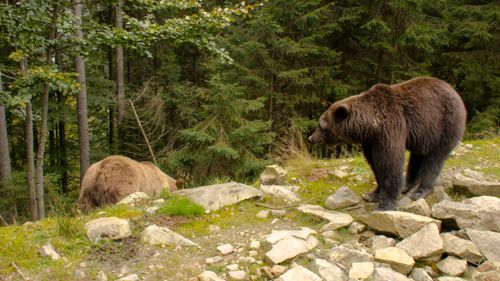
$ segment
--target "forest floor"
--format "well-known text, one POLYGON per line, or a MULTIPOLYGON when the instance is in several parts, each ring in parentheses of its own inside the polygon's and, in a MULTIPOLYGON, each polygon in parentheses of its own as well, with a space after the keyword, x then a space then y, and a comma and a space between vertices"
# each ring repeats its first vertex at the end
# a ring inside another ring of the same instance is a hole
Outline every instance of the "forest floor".
MULTIPOLYGON (((80 271, 86 275, 79 280, 96 280, 99 271, 103 271, 109 280, 115 280, 135 273, 142 280, 191 280, 207 269, 227 280, 227 265, 238 264, 238 269, 246 272, 248 280, 269 280, 266 276, 258 277, 255 270, 266 265, 263 248, 250 249, 251 241, 261 241, 274 230, 287 230, 307 227, 317 231, 328 222, 315 216, 304 214, 296 210, 294 205, 277 197, 264 196, 261 201, 249 200, 195 217, 168 216, 160 214, 149 214, 144 211, 152 205, 151 201, 135 207, 119 206, 107 207, 85 216, 81 214, 51 217, 28 226, 16 225, 0 228, 0 280, 76 280, 75 272, 80 271), (86 236, 83 226, 87 221, 102 217, 129 218, 133 236, 120 240, 103 240, 91 243, 86 236), (202 248, 171 245, 151 246, 138 243, 139 235, 144 227, 153 223, 159 226, 166 226, 188 239, 198 244, 202 248), (56 261, 41 256, 38 252, 47 241, 51 242, 63 258, 56 261), (228 243, 237 248, 235 252, 224 256, 222 261, 207 265, 206 259, 221 255, 216 247, 228 243), (262 210, 270 210, 269 206, 287 211, 285 216, 260 218, 255 215, 262 210)), ((342 186, 347 186, 360 195, 376 187, 372 172, 362 156, 358 155, 350 158, 323 160, 315 160, 308 157, 296 157, 282 166, 288 171, 287 184, 299 186, 302 202, 324 206, 326 199, 342 186), (349 173, 348 177, 341 179, 327 173, 341 167, 349 173)), ((500 180, 500 139, 463 142, 472 145, 472 149, 456 149, 456 154, 448 159, 439 178, 445 187, 450 186, 453 175, 465 169, 475 169, 484 172, 489 180, 500 180)), ((353 217, 371 211, 372 204, 361 204, 359 208, 349 211, 353 217)), ((322 236, 318 236, 320 242, 314 253, 320 254, 331 247, 322 236)), ((345 229, 340 229, 337 239, 341 243, 351 240, 353 236, 345 229)), ((291 261, 305 265, 311 261, 305 256, 299 256, 291 261)), ((426 199, 430 205, 437 201, 436 196, 432 195, 426 199)), ((448 191, 453 200, 462 200, 461 196, 448 191)))

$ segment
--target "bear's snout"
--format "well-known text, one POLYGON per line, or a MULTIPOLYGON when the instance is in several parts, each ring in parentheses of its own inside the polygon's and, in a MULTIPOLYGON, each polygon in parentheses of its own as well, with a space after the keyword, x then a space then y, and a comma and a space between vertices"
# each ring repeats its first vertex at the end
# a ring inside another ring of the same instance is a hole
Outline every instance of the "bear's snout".
POLYGON ((319 128, 309 137, 309 141, 314 145, 322 143, 323 139, 322 137, 321 130, 319 128))

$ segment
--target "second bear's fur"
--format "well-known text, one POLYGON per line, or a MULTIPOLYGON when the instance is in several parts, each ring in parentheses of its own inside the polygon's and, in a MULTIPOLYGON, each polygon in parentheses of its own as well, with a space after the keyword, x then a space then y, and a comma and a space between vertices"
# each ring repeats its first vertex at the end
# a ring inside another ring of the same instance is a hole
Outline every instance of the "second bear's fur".
POLYGON ((164 173, 152 163, 148 162, 138 162, 127 157, 121 156, 110 156, 90 166, 83 179, 79 199, 79 207, 82 211, 87 212, 96 207, 101 207, 108 204, 114 204, 118 202, 129 194, 140 191, 146 193, 149 197, 159 196, 163 191, 163 185, 171 191, 179 189, 177 185, 182 183, 182 180, 177 181, 164 173))
POLYGON ((397 198, 401 192, 405 193, 411 190, 414 186, 419 185, 418 189, 412 194, 411 199, 424 198, 433 193, 435 180, 440 172, 444 162, 457 144, 462 138, 465 130, 466 112, 463 102, 460 97, 450 85, 438 79, 427 77, 421 77, 396 85, 377 84, 367 91, 335 103, 320 117, 318 128, 309 139, 314 144, 325 144, 330 146, 345 143, 357 143, 362 145, 363 153, 374 173, 378 187, 375 191, 364 195, 367 200, 379 203, 378 210, 393 210, 396 206, 397 198), (407 170, 406 183, 404 179, 405 149, 411 152, 407 170))

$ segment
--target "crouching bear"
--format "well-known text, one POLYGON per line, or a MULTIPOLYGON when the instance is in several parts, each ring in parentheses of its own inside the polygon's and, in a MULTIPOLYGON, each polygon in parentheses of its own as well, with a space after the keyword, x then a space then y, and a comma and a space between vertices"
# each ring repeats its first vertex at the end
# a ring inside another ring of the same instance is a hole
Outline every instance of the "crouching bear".
POLYGON ((364 195, 366 200, 379 203, 378 210, 393 210, 396 206, 397 199, 401 192, 406 193, 419 184, 419 188, 410 196, 413 200, 425 198, 434 192, 434 182, 439 175, 444 162, 457 144, 462 138, 465 130, 466 112, 463 101, 453 88, 445 82, 435 78, 421 77, 396 85, 377 84, 367 91, 334 103, 319 119, 319 126, 309 139, 314 144, 325 144, 329 146, 354 143, 361 144, 364 155, 373 171, 378 185, 376 190, 364 195), (404 179, 405 149, 411 152, 408 165, 405 184, 404 179))
POLYGON ((184 180, 175 180, 161 171, 157 166, 150 162, 138 162, 127 157, 121 156, 110 156, 90 166, 83 179, 79 199, 79 209, 86 213, 95 208, 110 204, 114 204, 118 202, 129 194, 140 191, 146 193, 148 196, 153 197, 161 195, 164 187, 171 191, 183 188, 184 180))

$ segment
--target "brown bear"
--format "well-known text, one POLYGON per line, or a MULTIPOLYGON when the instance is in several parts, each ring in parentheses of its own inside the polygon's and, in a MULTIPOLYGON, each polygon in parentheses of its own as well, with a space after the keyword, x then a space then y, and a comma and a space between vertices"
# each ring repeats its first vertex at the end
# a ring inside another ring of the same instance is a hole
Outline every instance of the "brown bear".
POLYGON ((129 194, 140 191, 146 193, 149 197, 159 196, 163 191, 163 186, 167 187, 171 191, 177 190, 179 185, 182 186, 183 180, 177 181, 164 173, 152 163, 148 162, 138 162, 127 157, 121 156, 110 156, 90 166, 83 179, 79 199, 79 209, 86 213, 96 207, 101 207, 108 204, 114 204, 118 202, 129 194))
POLYGON ((447 83, 438 79, 429 77, 419 77, 397 85, 377 84, 365 92, 334 103, 319 119, 319 126, 309 138, 312 144, 324 144, 331 146, 342 144, 361 144, 364 155, 373 171, 379 188, 364 195, 366 200, 379 203, 377 210, 393 210, 396 206, 397 198, 401 192, 406 193, 419 184, 418 189, 410 196, 413 200, 426 197, 434 192, 434 183, 440 172, 443 164, 464 134, 466 122, 466 112, 463 101, 454 89, 447 83), (404 180, 405 149, 411 152, 406 175, 406 184, 404 180))

